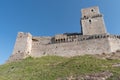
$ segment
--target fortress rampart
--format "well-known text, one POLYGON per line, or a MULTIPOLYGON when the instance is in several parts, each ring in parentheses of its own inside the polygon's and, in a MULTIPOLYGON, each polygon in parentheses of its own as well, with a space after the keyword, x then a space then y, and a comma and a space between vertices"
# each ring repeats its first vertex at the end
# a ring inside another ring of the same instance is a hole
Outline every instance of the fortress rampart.
POLYGON ((105 28, 105 26, 102 14, 100 14, 99 9, 98 7, 90 7, 92 8, 88 8, 82 9, 82 16, 81 20, 82 30, 81 28, 82 32, 80 33, 69 33, 59 34, 52 37, 49 36, 47 37, 32 36, 30 33, 19 32, 17 36, 17 37, 13 52, 8 61, 9 62, 20 60, 25 58, 29 56, 35 57, 39 57, 49 55, 54 55, 68 57, 76 56, 80 55, 89 54, 99 54, 106 53, 111 54, 109 53, 115 52, 118 50, 120 50, 120 35, 114 35, 108 34, 105 28))
MULTIPOLYGON (((32 37, 30 41, 29 37, 28 40, 29 38, 28 43, 27 41, 27 40, 25 41, 29 44, 26 44, 28 48, 27 49, 29 50, 25 50, 25 46, 24 48, 23 46, 21 50, 15 49, 14 50, 13 54, 10 59, 10 61, 14 61, 18 60, 23 59, 29 56, 35 57, 39 57, 49 55, 56 55, 60 56, 69 57, 81 55, 88 54, 95 54, 108 53, 115 52, 120 49, 120 36, 115 35, 103 34, 102 34, 100 35, 84 36, 80 35, 74 39, 75 38, 71 38, 71 40, 65 40, 65 41, 60 38, 61 41, 53 42, 52 43, 53 37, 32 37), (31 44, 33 45, 29 46, 30 45, 29 43, 33 43, 31 44), (32 39, 32 42, 31 41, 32 39)), ((24 44, 25 43, 24 38, 25 37, 22 37, 24 42, 20 42, 24 44)), ((20 47, 22 46, 17 46, 20 47)), ((74 36, 76 36, 75 34, 74 36)), ((18 42, 19 43, 19 39, 18 42)), ((15 47, 16 49, 16 46, 15 47)))

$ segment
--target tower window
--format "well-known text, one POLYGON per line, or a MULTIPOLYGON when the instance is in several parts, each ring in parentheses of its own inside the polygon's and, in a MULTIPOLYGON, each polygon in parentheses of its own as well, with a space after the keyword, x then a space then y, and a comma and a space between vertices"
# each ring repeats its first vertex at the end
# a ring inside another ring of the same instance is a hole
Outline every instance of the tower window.
POLYGON ((92 21, 90 19, 89 21, 90 25, 92 21))
POLYGON ((86 16, 83 17, 86 18, 86 16))
POLYGON ((21 38, 22 38, 22 35, 18 36, 21 38))
POLYGON ((91 12, 94 12, 96 10, 92 9, 91 8, 91 12))

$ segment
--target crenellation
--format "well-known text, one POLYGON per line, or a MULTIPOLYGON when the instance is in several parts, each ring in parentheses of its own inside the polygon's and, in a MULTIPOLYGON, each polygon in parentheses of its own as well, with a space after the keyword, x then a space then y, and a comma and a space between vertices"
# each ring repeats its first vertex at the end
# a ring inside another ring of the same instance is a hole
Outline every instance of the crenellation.
POLYGON ((80 19, 82 20, 91 19, 94 18, 92 19, 100 17, 102 18, 104 16, 101 14, 95 14, 97 15, 85 16, 80 19))
POLYGON ((90 8, 85 8, 81 10, 82 16, 82 17, 89 16, 93 16, 99 14, 100 14, 99 8, 97 7, 92 7, 90 8))

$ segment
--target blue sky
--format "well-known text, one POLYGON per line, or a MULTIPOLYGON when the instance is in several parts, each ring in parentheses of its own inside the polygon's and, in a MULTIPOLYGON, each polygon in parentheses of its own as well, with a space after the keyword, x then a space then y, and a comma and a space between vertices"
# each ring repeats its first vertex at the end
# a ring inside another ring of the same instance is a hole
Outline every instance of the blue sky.
POLYGON ((83 8, 85 8, 93 6, 99 6, 100 10, 101 13, 104 14, 105 23, 107 28, 107 31, 112 34, 120 34, 120 19, 120 0, 0 0, 0 42, 0 64, 3 64, 9 57, 12 53, 14 46, 14 45, 16 38, 18 32, 29 32, 34 36, 53 36, 56 34, 67 32, 80 32, 80 19, 81 15, 80 10, 83 8))

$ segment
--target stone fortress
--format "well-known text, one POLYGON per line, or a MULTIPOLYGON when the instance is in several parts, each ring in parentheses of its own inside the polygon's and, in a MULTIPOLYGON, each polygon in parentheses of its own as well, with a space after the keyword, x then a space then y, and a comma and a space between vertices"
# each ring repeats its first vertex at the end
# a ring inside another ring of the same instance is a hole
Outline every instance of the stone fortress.
POLYGON ((118 35, 112 35, 108 33, 107 33, 104 22, 103 15, 99 12, 99 8, 97 7, 89 7, 91 8, 86 8, 81 10, 82 14, 82 17, 80 21, 82 27, 81 28, 81 33, 69 33, 59 34, 52 37, 45 37, 33 36, 29 33, 20 32, 18 33, 16 41, 13 52, 8 61, 9 62, 20 60, 25 58, 29 56, 34 57, 39 57, 49 55, 54 55, 68 57, 76 56, 80 55, 89 54, 95 54, 110 53, 115 52, 118 50, 120 50, 120 36, 118 35))

